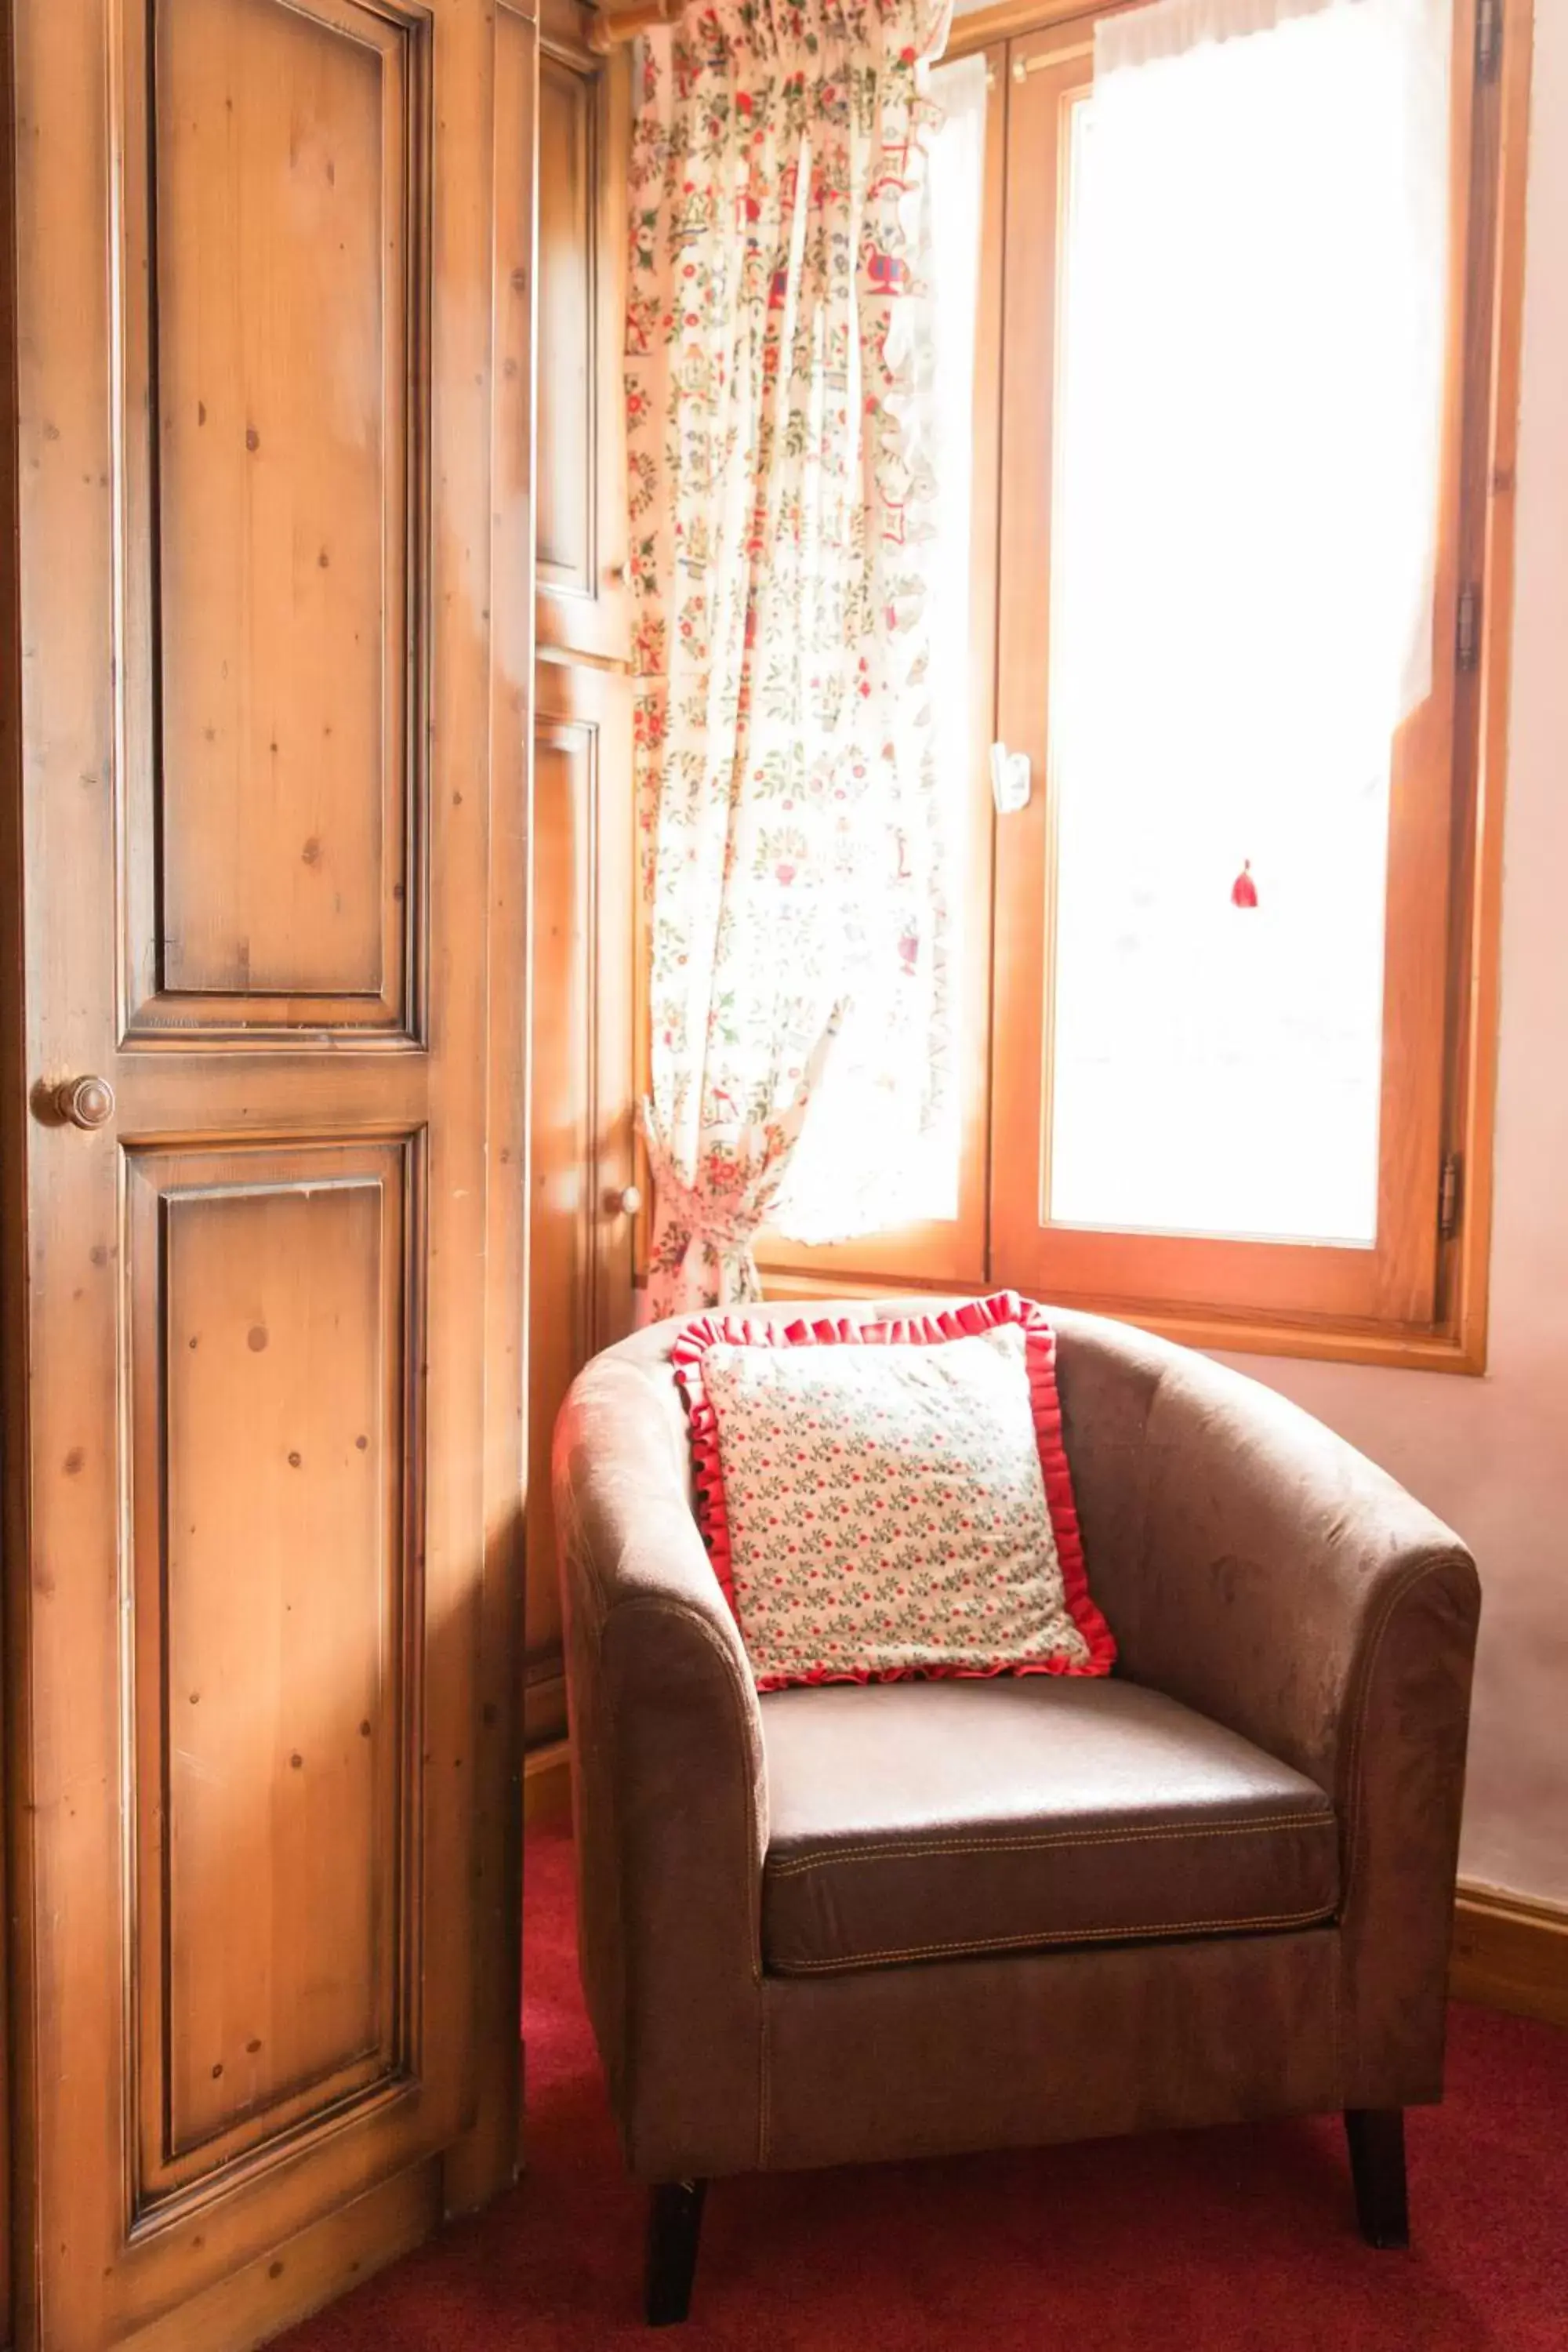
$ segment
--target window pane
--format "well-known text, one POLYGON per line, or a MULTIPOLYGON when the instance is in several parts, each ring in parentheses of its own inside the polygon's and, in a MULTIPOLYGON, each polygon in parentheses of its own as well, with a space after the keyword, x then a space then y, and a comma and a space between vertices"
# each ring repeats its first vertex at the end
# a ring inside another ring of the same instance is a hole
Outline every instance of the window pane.
POLYGON ((1062 413, 1056 459, 1049 783, 1057 825, 1048 1213, 1056 1223, 1371 1245, 1376 1240, 1388 793, 1394 730, 1428 691, 1444 354, 1448 170, 1448 0, 1332 0, 1261 30, 1158 56, 1127 36, 1140 11, 1102 26, 1094 94, 1074 110, 1059 341, 1062 413))

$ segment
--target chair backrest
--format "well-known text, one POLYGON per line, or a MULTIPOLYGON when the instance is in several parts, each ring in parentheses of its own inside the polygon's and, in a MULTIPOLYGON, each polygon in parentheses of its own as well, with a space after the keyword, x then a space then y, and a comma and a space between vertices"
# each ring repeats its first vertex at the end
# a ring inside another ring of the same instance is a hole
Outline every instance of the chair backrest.
MULTIPOLYGON (((1058 1373, 1067 1442, 1080 1516, 1086 1516, 1086 1549, 1093 1522, 1094 1547, 1110 1573, 1113 1558, 1125 1552, 1133 1531, 1129 1516, 1136 1484, 1132 1474, 1143 1444, 1150 1403, 1163 1374, 1175 1362, 1192 1360, 1189 1352, 1108 1318, 1047 1308, 1058 1336, 1058 1373)), ((675 1318, 644 1328, 605 1352, 598 1361, 634 1366, 647 1382, 650 1410, 663 1422, 690 1492, 684 1409, 669 1361, 672 1342, 687 1318, 675 1318)), ((959 1297, 921 1296, 912 1303, 910 1297, 829 1302, 779 1300, 743 1309, 744 1319, 773 1325, 826 1320, 861 1325, 907 1316, 913 1304, 928 1314, 963 1303, 959 1297)))
MULTIPOLYGON (((1196 1352, 1111 1319, 1047 1307, 1058 1338, 1058 1373, 1066 1443, 1091 1589, 1118 1641, 1118 1671, 1213 1715, 1308 1772, 1321 1772, 1327 1759, 1275 1718, 1275 1709, 1236 1702, 1233 1646, 1295 1656, 1317 1643, 1316 1573, 1335 1574, 1343 1534, 1362 1530, 1376 1556, 1460 1548, 1451 1532, 1373 1465, 1277 1393, 1196 1352)), ((679 1318, 641 1330, 596 1360, 636 1370, 650 1418, 642 1439, 659 1430, 658 1454, 690 1500, 690 1474, 683 1404, 668 1361, 679 1318)), ((909 1297, 839 1302, 776 1301, 744 1310, 756 1322, 887 1320, 910 1312, 909 1297)), ((929 1313, 960 1302, 921 1296, 919 1307, 929 1313)))

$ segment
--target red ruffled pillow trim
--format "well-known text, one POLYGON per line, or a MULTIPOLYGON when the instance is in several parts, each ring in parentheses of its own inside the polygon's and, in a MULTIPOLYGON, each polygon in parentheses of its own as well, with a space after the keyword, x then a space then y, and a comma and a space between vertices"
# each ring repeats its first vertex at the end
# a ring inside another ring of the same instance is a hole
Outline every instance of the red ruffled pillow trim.
POLYGON ((1039 1460, 1068 1613, 1087 1647, 1088 1658, 1080 1663, 1056 1653, 1040 1659, 973 1667, 942 1665, 873 1670, 817 1668, 803 1675, 758 1677, 758 1690, 838 1682, 866 1683, 925 1678, 985 1678, 1005 1674, 1109 1675, 1117 1649, 1110 1627, 1089 1593, 1073 1487, 1062 1433, 1062 1416, 1056 1373, 1057 1336, 1040 1306, 1005 1290, 940 1313, 864 1324, 826 1318, 784 1325, 707 1315, 684 1327, 674 1340, 670 1362, 689 1411, 699 1527, 731 1612, 741 1623, 733 1581, 731 1542, 721 1466, 718 1417, 702 1379, 702 1359, 711 1346, 928 1345, 984 1333, 1008 1323, 1021 1326, 1039 1460))

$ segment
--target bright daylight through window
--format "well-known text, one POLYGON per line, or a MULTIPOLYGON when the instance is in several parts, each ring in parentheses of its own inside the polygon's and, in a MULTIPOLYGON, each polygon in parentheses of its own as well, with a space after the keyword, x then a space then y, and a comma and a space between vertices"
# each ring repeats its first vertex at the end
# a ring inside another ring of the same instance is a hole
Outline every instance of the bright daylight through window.
POLYGON ((1359 0, 1303 14, 1280 6, 1268 31, 1158 52, 1139 12, 1103 26, 1093 93, 1073 107, 1061 311, 1049 779, 1058 821, 1048 1210, 1057 1222, 1372 1244, 1376 1238, 1388 793, 1394 730, 1431 690, 1432 596, 1443 385, 1448 175, 1448 13, 1419 0, 1359 0))
POLYGON ((776 1276, 960 1287, 984 1282, 1248 1345, 1470 1363, 1485 1314, 1477 1223, 1489 1133, 1498 790, 1486 767, 1504 742, 1507 557, 1513 355, 1504 253, 1507 82, 1493 11, 1476 0, 1154 0, 1145 4, 960 9, 938 68, 928 190, 934 324, 930 685, 942 798, 953 1045, 948 1123, 904 1156, 911 1181, 879 1231, 828 1250, 764 1248, 776 1276))

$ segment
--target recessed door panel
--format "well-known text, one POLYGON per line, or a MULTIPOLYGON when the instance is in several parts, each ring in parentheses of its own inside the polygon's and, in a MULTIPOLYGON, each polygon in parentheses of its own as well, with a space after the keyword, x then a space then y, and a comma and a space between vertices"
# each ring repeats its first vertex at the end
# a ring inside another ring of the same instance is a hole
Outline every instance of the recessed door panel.
POLYGON ((565 651, 624 660, 630 653, 631 616, 626 572, 626 471, 621 357, 625 336, 626 160, 630 150, 628 56, 625 47, 606 59, 581 43, 582 12, 562 0, 546 0, 539 74, 537 332, 543 355, 537 387, 537 563, 540 644, 565 651))
POLYGON ((593 593, 595 476, 594 464, 595 203, 599 79, 547 55, 542 61, 540 100, 540 334, 552 362, 539 387, 538 562, 541 578, 552 585, 593 593))
POLYGON ((132 1154, 128 1245, 132 1378, 140 1984, 143 1990, 141 2198, 153 2199, 401 2070, 409 2063, 406 1972, 416 1963, 399 1823, 418 1814, 418 1778, 403 1638, 420 1612, 405 1529, 418 1518, 417 1434, 406 1432, 409 1353, 420 1307, 407 1244, 417 1229, 415 1145, 132 1154))
POLYGON ((154 10, 127 12, 122 216, 125 499, 150 525, 127 545, 124 731, 130 1016, 137 1028, 409 1025, 409 910, 416 793, 416 644, 422 568, 418 358, 424 278, 424 61, 415 26, 351 0, 162 0, 154 10))

